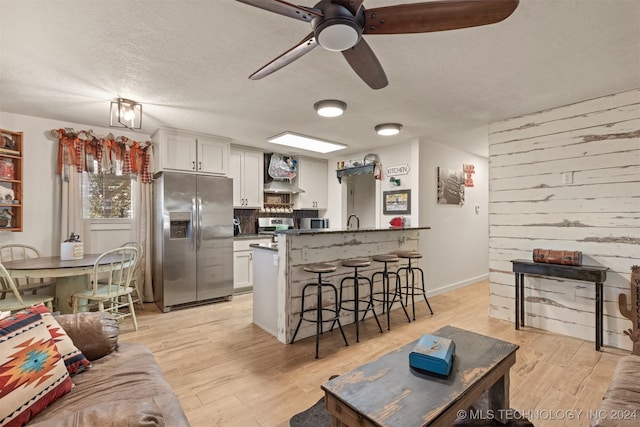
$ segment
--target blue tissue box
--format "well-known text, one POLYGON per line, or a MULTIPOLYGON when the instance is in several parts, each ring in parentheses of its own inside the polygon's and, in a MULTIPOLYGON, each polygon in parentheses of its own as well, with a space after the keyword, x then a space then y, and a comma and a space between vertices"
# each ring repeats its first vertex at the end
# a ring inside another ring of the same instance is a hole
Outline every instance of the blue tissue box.
POLYGON ((427 334, 422 336, 414 348, 409 355, 409 363, 411 367, 430 372, 446 376, 450 373, 452 365, 453 357, 455 353, 455 343, 450 339, 427 334))

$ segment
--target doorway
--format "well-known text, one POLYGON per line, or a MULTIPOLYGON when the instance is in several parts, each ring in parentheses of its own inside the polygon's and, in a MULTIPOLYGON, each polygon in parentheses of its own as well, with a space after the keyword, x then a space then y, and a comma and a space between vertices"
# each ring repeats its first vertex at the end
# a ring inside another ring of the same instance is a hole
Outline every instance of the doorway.
POLYGON ((371 228, 375 227, 376 180, 373 174, 364 174, 346 177, 347 189, 347 205, 346 216, 343 223, 347 226, 347 220, 350 214, 354 214, 358 217, 360 228, 371 228))

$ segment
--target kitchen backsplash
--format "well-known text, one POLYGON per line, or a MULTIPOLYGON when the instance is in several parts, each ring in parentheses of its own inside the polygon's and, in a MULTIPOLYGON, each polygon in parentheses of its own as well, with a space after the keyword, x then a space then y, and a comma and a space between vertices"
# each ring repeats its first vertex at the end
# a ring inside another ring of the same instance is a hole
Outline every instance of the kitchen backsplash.
POLYGON ((318 217, 318 210, 294 210, 293 213, 270 213, 262 212, 257 209, 234 209, 234 216, 238 217, 240 221, 241 233, 244 234, 253 234, 257 233, 257 219, 261 217, 294 217, 295 228, 299 228, 300 218, 314 218, 318 217))

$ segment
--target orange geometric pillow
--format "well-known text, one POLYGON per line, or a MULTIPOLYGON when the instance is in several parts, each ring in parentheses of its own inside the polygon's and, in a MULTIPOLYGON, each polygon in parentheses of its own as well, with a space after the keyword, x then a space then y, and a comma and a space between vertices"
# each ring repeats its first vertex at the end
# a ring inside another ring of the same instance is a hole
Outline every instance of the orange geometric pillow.
POLYGON ((0 426, 22 426, 51 403, 72 389, 73 383, 47 328, 39 313, 21 312, 0 320, 0 402, 0 426))
POLYGON ((91 363, 74 344, 71 339, 55 319, 45 304, 40 303, 29 308, 28 311, 40 313, 60 354, 64 360, 65 365, 70 375, 73 375, 90 367, 91 363))

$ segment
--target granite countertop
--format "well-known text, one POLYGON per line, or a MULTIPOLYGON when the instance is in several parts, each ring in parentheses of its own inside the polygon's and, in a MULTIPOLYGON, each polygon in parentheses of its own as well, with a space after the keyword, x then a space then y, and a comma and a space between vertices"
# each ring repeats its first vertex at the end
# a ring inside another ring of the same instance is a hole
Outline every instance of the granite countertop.
POLYGON ((251 248, 268 250, 276 252, 278 251, 278 245, 275 243, 261 243, 259 244, 251 244, 249 245, 251 248))
POLYGON ((241 240, 260 239, 271 240, 273 236, 266 234, 252 234, 248 233, 246 234, 240 234, 236 236, 234 236, 234 240, 241 240))
POLYGON ((277 234, 297 235, 318 234, 329 234, 352 233, 367 232, 390 231, 402 231, 425 230, 432 228, 430 227, 370 227, 372 228, 349 229, 304 229, 278 230, 274 232, 277 234))

